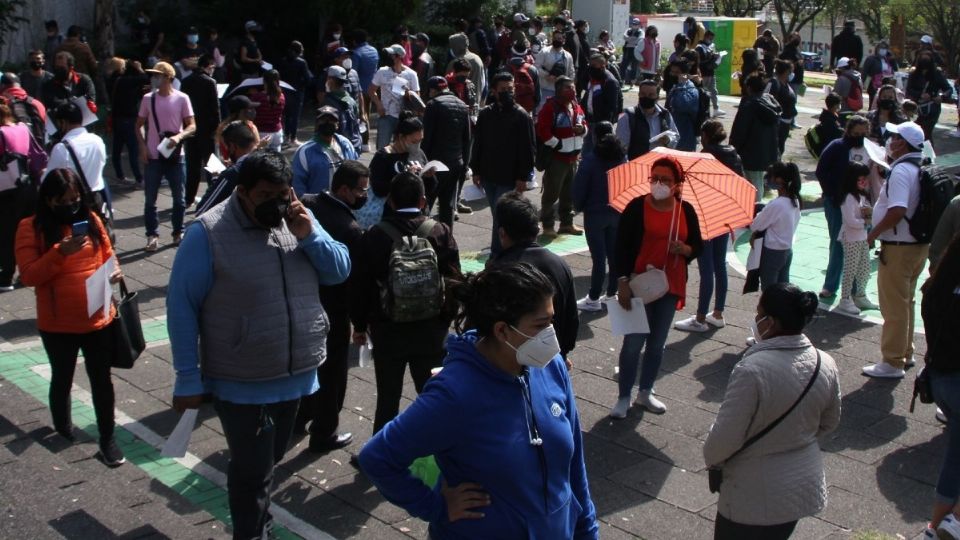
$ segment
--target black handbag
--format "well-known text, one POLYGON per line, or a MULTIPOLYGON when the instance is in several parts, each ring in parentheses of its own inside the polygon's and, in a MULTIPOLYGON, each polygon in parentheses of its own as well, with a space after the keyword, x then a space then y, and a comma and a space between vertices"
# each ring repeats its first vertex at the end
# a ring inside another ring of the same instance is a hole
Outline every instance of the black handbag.
POLYGON ((141 324, 137 298, 137 292, 129 292, 123 279, 120 279, 120 299, 116 304, 116 316, 110 325, 113 336, 114 354, 111 360, 111 367, 125 369, 133 368, 135 362, 145 349, 146 346, 141 324))
MULTIPOLYGON (((727 458, 724 462, 727 462, 755 443, 766 435, 771 431, 789 415, 799 404, 807 394, 817 379, 820 371, 821 363, 821 358, 820 351, 815 349, 817 354, 817 361, 815 369, 809 381, 803 391, 797 399, 786 412, 772 422, 765 428, 743 443, 741 447, 727 458)), ((719 492, 723 479, 722 468, 717 466, 708 468, 708 485, 711 493, 715 493, 719 492)))
MULTIPOLYGON (((157 93, 155 92, 151 98, 151 104, 152 116, 154 120, 154 128, 158 135, 159 141, 175 136, 178 133, 169 131, 160 131, 160 124, 156 108, 156 101, 157 93)), ((182 140, 174 147, 168 158, 158 151, 158 159, 162 162, 179 162, 181 155, 183 144, 182 140)))

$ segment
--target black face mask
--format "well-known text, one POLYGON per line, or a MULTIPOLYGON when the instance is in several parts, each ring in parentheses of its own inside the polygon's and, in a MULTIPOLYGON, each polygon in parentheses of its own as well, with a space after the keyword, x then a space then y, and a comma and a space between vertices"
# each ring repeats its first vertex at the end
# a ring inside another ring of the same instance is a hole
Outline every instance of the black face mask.
POLYGON ((886 110, 894 110, 896 107, 896 100, 892 99, 883 99, 878 101, 878 108, 886 110))
POLYGON ((368 195, 359 196, 355 197, 354 203, 348 205, 350 209, 355 210, 353 211, 359 210, 365 205, 368 199, 368 195))
POLYGON ((56 80, 61 81, 65 81, 69 75, 69 68, 60 66, 56 66, 52 69, 56 80))
POLYGON ((556 48, 560 48, 563 46, 564 42, 560 40, 553 40, 552 43, 553 47, 556 48))
POLYGON ((657 98, 645 97, 640 97, 638 101, 639 104, 642 109, 650 109, 654 108, 657 102, 657 98))
POLYGON ((45 62, 35 61, 31 61, 29 64, 32 70, 39 70, 44 68, 45 66, 45 62))
POLYGON ((254 210, 254 217, 260 224, 271 229, 277 227, 281 224, 283 217, 286 213, 289 206, 289 201, 285 199, 270 199, 256 206, 254 210))
POLYGON ((589 73, 590 77, 595 80, 603 79, 605 72, 605 68, 589 67, 589 73))
POLYGON ((922 70, 928 70, 933 67, 933 62, 930 60, 921 60, 918 64, 918 68, 922 70))
POLYGON ((845 136, 844 139, 852 146, 856 148, 863 147, 865 136, 845 136))
POLYGON ((81 205, 79 201, 74 203, 65 205, 55 205, 52 207, 52 211, 55 217, 64 225, 70 225, 74 223, 79 212, 81 205))
POLYGON ((514 92, 508 91, 502 91, 498 93, 498 100, 501 106, 505 108, 512 108, 515 103, 515 97, 514 92))
POLYGON ((331 137, 337 132, 337 128, 336 124, 328 123, 318 124, 317 129, 317 133, 325 137, 331 137))

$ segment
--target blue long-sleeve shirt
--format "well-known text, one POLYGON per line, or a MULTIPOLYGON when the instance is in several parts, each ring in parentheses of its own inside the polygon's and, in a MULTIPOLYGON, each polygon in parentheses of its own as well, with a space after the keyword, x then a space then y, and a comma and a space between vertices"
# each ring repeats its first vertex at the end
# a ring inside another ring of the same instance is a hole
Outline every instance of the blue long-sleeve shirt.
MULTIPOLYGON (((171 271, 167 297, 167 324, 176 374, 174 396, 187 396, 211 393, 223 400, 243 404, 261 404, 292 400, 311 394, 319 388, 316 370, 301 374, 268 381, 244 382, 201 377, 198 348, 200 311, 206 297, 213 285, 214 275, 213 262, 206 231, 200 223, 194 222, 186 230, 171 271)), ((342 283, 349 275, 351 266, 347 247, 332 238, 320 225, 311 213, 313 232, 298 243, 315 269, 321 286, 342 283)))
POLYGON ((292 165, 293 175, 292 186, 295 192, 299 196, 306 194, 316 194, 329 190, 333 173, 343 160, 357 160, 358 156, 355 148, 348 139, 339 134, 335 134, 333 143, 339 146, 341 159, 338 163, 332 163, 325 144, 316 139, 309 141, 297 149, 292 159, 292 165))

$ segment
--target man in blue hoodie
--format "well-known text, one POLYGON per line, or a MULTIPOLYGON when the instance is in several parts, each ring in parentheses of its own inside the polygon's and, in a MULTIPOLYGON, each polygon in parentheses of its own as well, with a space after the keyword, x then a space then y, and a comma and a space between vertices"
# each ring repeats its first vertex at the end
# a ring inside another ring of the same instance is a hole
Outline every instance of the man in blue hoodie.
POLYGON ((291 169, 280 153, 260 150, 248 156, 241 165, 236 191, 225 201, 207 211, 188 227, 171 271, 167 299, 167 321, 176 373, 172 406, 179 412, 200 407, 204 393, 212 393, 229 451, 228 494, 235 538, 260 538, 270 526, 269 495, 274 466, 284 457, 293 427, 300 399, 318 390, 317 367, 325 361, 328 320, 319 298, 319 286, 339 284, 348 277, 351 265, 347 247, 332 239, 290 190, 291 169))
POLYGON ((323 192, 329 190, 331 177, 345 160, 358 160, 357 152, 350 140, 336 132, 340 129, 340 115, 337 109, 328 105, 319 108, 317 112, 316 132, 312 140, 299 147, 292 157, 293 169, 292 187, 298 196, 323 192))

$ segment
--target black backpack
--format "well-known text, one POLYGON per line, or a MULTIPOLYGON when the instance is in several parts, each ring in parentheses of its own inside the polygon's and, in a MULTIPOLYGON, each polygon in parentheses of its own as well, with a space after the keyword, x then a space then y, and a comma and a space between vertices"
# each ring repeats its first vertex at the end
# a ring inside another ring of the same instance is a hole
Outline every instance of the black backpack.
POLYGON ((27 96, 25 99, 20 99, 14 98, 10 100, 10 107, 13 114, 17 121, 26 124, 31 134, 38 144, 43 146, 45 139, 45 124, 32 97, 27 96))
POLYGON ((920 167, 920 192, 918 205, 915 212, 911 218, 905 218, 909 226, 910 233, 918 243, 929 243, 944 211, 954 197, 960 194, 960 187, 954 177, 942 168, 932 164, 924 164, 918 159, 904 160, 920 167))

